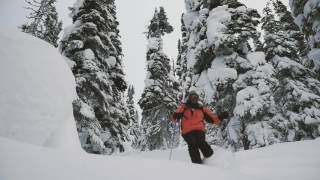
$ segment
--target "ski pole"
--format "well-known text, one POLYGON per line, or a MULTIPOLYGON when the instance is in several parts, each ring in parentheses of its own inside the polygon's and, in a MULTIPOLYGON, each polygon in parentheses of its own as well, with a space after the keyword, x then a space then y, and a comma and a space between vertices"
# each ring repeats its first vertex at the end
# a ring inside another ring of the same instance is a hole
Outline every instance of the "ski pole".
POLYGON ((171 139, 170 147, 170 151, 169 160, 173 159, 172 158, 172 154, 173 148, 172 149, 173 135, 172 134, 175 134, 173 133, 171 133, 171 139))
POLYGON ((231 149, 231 151, 233 154, 234 157, 236 155, 234 154, 236 150, 236 143, 231 139, 230 130, 230 126, 234 127, 235 126, 242 125, 239 123, 240 124, 236 124, 230 125, 228 122, 227 127, 227 133, 228 141, 230 145, 231 149))
MULTIPOLYGON (((174 131, 171 136, 171 144, 170 151, 169 160, 172 160, 173 148, 174 136, 175 138, 176 133, 175 129, 177 128, 174 127, 173 130, 174 131)), ((176 121, 174 124, 175 127, 177 124, 178 126, 178 132, 180 135, 180 121, 176 121)))
MULTIPOLYGON (((173 147, 171 146, 173 146, 174 136, 174 127, 173 129, 173 133, 170 133, 171 138, 170 145, 170 149, 169 160, 173 159, 172 158, 173 147)), ((171 124, 172 121, 171 120, 169 124, 171 124)))

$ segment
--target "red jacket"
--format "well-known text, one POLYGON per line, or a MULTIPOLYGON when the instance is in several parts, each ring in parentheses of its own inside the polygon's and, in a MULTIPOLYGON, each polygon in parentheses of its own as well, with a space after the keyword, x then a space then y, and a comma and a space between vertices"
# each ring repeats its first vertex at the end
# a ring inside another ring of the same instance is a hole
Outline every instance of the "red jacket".
MULTIPOLYGON (((182 133, 183 135, 189 133, 189 132, 198 130, 201 131, 205 131, 205 125, 204 120, 205 114, 214 124, 218 124, 221 122, 220 121, 219 117, 211 112, 208 108, 204 107, 194 108, 188 107, 184 104, 182 104, 176 109, 175 114, 175 115, 180 114, 182 115, 182 120, 181 125, 182 133)), ((177 119, 177 116, 174 116, 175 119, 177 119)))

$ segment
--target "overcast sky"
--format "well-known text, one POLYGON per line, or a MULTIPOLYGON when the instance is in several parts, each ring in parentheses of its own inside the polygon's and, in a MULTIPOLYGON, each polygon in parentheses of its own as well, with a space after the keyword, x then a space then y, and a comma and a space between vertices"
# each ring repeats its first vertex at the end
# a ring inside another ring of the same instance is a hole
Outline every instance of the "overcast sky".
MULTIPOLYGON (((144 81, 146 74, 145 68, 146 66, 146 39, 143 33, 146 31, 146 27, 151 19, 155 8, 160 6, 164 6, 170 22, 174 28, 174 32, 164 37, 164 52, 172 59, 176 59, 177 55, 177 42, 181 35, 180 28, 181 24, 180 22, 181 14, 185 11, 184 0, 116 0, 117 9, 120 33, 122 37, 121 40, 123 47, 125 72, 127 76, 126 78, 129 84, 133 84, 136 90, 136 102, 139 99, 144 87, 144 81)), ((29 12, 21 7, 25 6, 24 0, 0 0, 0 28, 15 27, 19 26, 25 22, 25 17, 29 12)), ((68 15, 69 13, 68 7, 72 6, 76 0, 57 0, 57 9, 60 17, 63 21, 65 27, 71 24, 71 20, 68 15)), ((239 0, 251 8, 257 8, 261 15, 267 0, 239 0)), ((289 0, 282 0, 287 6, 289 0)))

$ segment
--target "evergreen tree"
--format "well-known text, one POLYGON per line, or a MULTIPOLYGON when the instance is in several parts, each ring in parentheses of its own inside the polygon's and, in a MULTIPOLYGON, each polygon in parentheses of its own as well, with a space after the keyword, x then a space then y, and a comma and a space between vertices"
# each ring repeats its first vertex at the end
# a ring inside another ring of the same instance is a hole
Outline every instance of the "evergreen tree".
POLYGON ((166 15, 166 13, 163 7, 160 7, 160 9, 159 13, 157 9, 155 9, 154 16, 150 22, 150 26, 149 24, 148 29, 147 37, 158 37, 158 38, 165 35, 167 32, 167 34, 172 32, 173 31, 173 27, 169 24, 168 19, 166 15))
POLYGON ((262 28, 265 32, 265 45, 267 56, 267 60, 271 62, 276 71, 276 76, 279 82, 279 84, 274 92, 275 101, 277 108, 278 114, 271 119, 270 122, 273 128, 278 130, 278 135, 280 142, 295 141, 303 139, 315 138, 320 135, 319 129, 320 125, 319 107, 320 103, 320 82, 315 79, 315 74, 302 64, 300 55, 304 48, 302 34, 298 31, 298 27, 294 23, 291 15, 283 4, 278 0, 273 0, 273 9, 277 15, 275 17, 272 13, 271 5, 269 2, 264 10, 265 14, 262 28))
MULTIPOLYGON (((294 19, 291 12, 289 10, 288 12, 287 6, 286 6, 279 0, 273 0, 273 5, 276 13, 278 17, 280 22, 282 22, 282 26, 284 31, 287 31, 289 36, 288 39, 293 39, 296 45, 295 49, 292 50, 292 54, 290 55, 293 55, 297 57, 300 57, 305 55, 307 48, 306 41, 305 41, 303 33, 302 34, 298 26, 294 23, 294 19)), ((288 46, 285 42, 284 44, 286 44, 288 46)))
POLYGON ((119 33, 114 0, 78 0, 76 4, 71 9, 72 11, 71 16, 73 20, 73 26, 66 31, 60 45, 62 54, 69 58, 72 63, 72 70, 76 79, 77 85, 76 89, 79 99, 73 104, 74 110, 74 115, 77 122, 78 130, 82 145, 87 152, 105 154, 110 154, 116 151, 125 151, 123 143, 130 140, 127 133, 130 124, 127 106, 125 102, 124 93, 127 87, 124 77, 122 62, 122 52, 119 33))
MULTIPOLYGON (((277 51, 278 51, 278 49, 274 50, 273 48, 282 47, 280 48, 285 49, 281 46, 284 45, 283 42, 278 41, 276 37, 273 36, 286 36, 286 34, 281 33, 277 33, 280 31, 281 27, 280 28, 281 25, 279 21, 276 21, 275 16, 270 6, 271 6, 270 1, 267 4, 267 5, 263 10, 265 16, 262 19, 262 28, 265 32, 266 30, 266 35, 264 37, 265 42, 264 43, 264 51, 266 54, 266 58, 269 59, 275 55, 274 53, 277 51)), ((297 55, 296 52, 295 55, 297 55)))
POLYGON ((34 1, 25 0, 29 7, 25 8, 31 11, 30 15, 26 17, 32 21, 21 26, 21 30, 26 33, 32 34, 34 36, 44 40, 56 47, 59 46, 57 42, 59 38, 58 36, 62 29, 62 22, 58 20, 58 14, 55 7, 56 0, 32 0, 34 1))
POLYGON ((185 93, 194 88, 201 92, 201 96, 204 104, 214 109, 218 115, 225 111, 230 117, 223 121, 222 133, 215 127, 209 127, 209 134, 208 138, 211 143, 220 144, 233 144, 235 148, 248 148, 264 146, 278 141, 272 133, 268 120, 273 116, 275 106, 272 92, 278 82, 275 76, 273 67, 265 61, 265 57, 263 52, 252 52, 258 47, 262 47, 258 40, 260 36, 256 28, 259 23, 260 16, 256 10, 247 8, 246 6, 236 0, 207 1, 205 0, 186 0, 187 13, 183 14, 183 31, 182 44, 186 44, 186 48, 182 49, 180 61, 177 68, 181 69, 180 82, 185 93), (261 131, 266 131, 268 134, 261 135, 261 131), (251 45, 250 41, 255 42, 254 46, 251 45))
POLYGON ((159 11, 156 9, 148 27, 146 35, 148 39, 147 60, 147 76, 145 81, 146 85, 143 93, 139 102, 139 104, 142 110, 142 116, 141 127, 143 136, 140 141, 143 150, 151 150, 163 148, 166 148, 172 144, 169 130, 170 124, 168 124, 170 114, 176 106, 176 88, 177 84, 174 79, 173 73, 170 66, 170 59, 163 52, 163 46, 162 48, 163 41, 161 37, 167 33, 170 33, 174 30, 167 20, 166 14, 162 6, 159 11))
POLYGON ((278 0, 269 1, 266 8, 264 10, 265 16, 262 20, 262 29, 268 32, 265 37, 265 45, 269 45, 269 47, 265 47, 268 61, 276 53, 281 56, 286 56, 296 60, 300 59, 301 55, 305 54, 306 46, 303 35, 300 31, 298 26, 294 22, 294 20, 291 14, 286 7, 282 2, 278 0), (269 6, 273 5, 274 12, 272 10, 269 6), (274 15, 275 12, 277 16, 274 15))
POLYGON ((132 147, 137 148, 135 149, 139 148, 139 139, 141 135, 139 124, 138 122, 139 120, 138 112, 135 107, 134 98, 135 91, 133 85, 130 85, 127 91, 126 102, 128 106, 129 114, 128 112, 129 117, 128 118, 130 122, 129 129, 129 131, 128 131, 132 141, 132 147))
POLYGON ((179 101, 183 101, 186 96, 187 92, 185 91, 189 89, 191 85, 190 84, 191 77, 193 73, 191 68, 187 68, 188 63, 187 62, 187 51, 188 45, 187 45, 190 34, 186 28, 186 27, 183 20, 184 14, 182 14, 181 21, 181 28, 182 38, 180 42, 179 40, 178 47, 178 55, 176 63, 176 73, 179 79, 180 86, 182 90, 183 91, 178 91, 180 92, 178 98, 179 96, 179 101))
POLYGON ((128 87, 127 94, 127 99, 126 101, 128 105, 129 112, 130 118, 133 121, 131 122, 137 123, 138 121, 138 113, 134 105, 134 97, 135 91, 133 85, 132 85, 128 87))
POLYGON ((319 80, 320 78, 320 65, 319 61, 320 57, 320 15, 319 11, 320 7, 320 1, 318 0, 290 0, 290 4, 292 11, 292 12, 295 17, 295 21, 302 31, 303 32, 308 43, 308 54, 306 58, 310 59, 312 62, 313 69, 317 74, 319 80))

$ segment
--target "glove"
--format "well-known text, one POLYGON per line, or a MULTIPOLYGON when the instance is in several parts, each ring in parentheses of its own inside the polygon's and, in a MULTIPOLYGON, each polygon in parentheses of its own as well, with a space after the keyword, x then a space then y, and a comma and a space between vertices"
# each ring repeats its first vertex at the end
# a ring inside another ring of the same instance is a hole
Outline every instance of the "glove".
POLYGON ((220 115, 218 115, 220 119, 221 120, 229 118, 229 114, 226 112, 221 112, 220 115))
POLYGON ((183 113, 174 113, 172 116, 173 123, 174 122, 178 122, 182 119, 183 115, 183 113))

